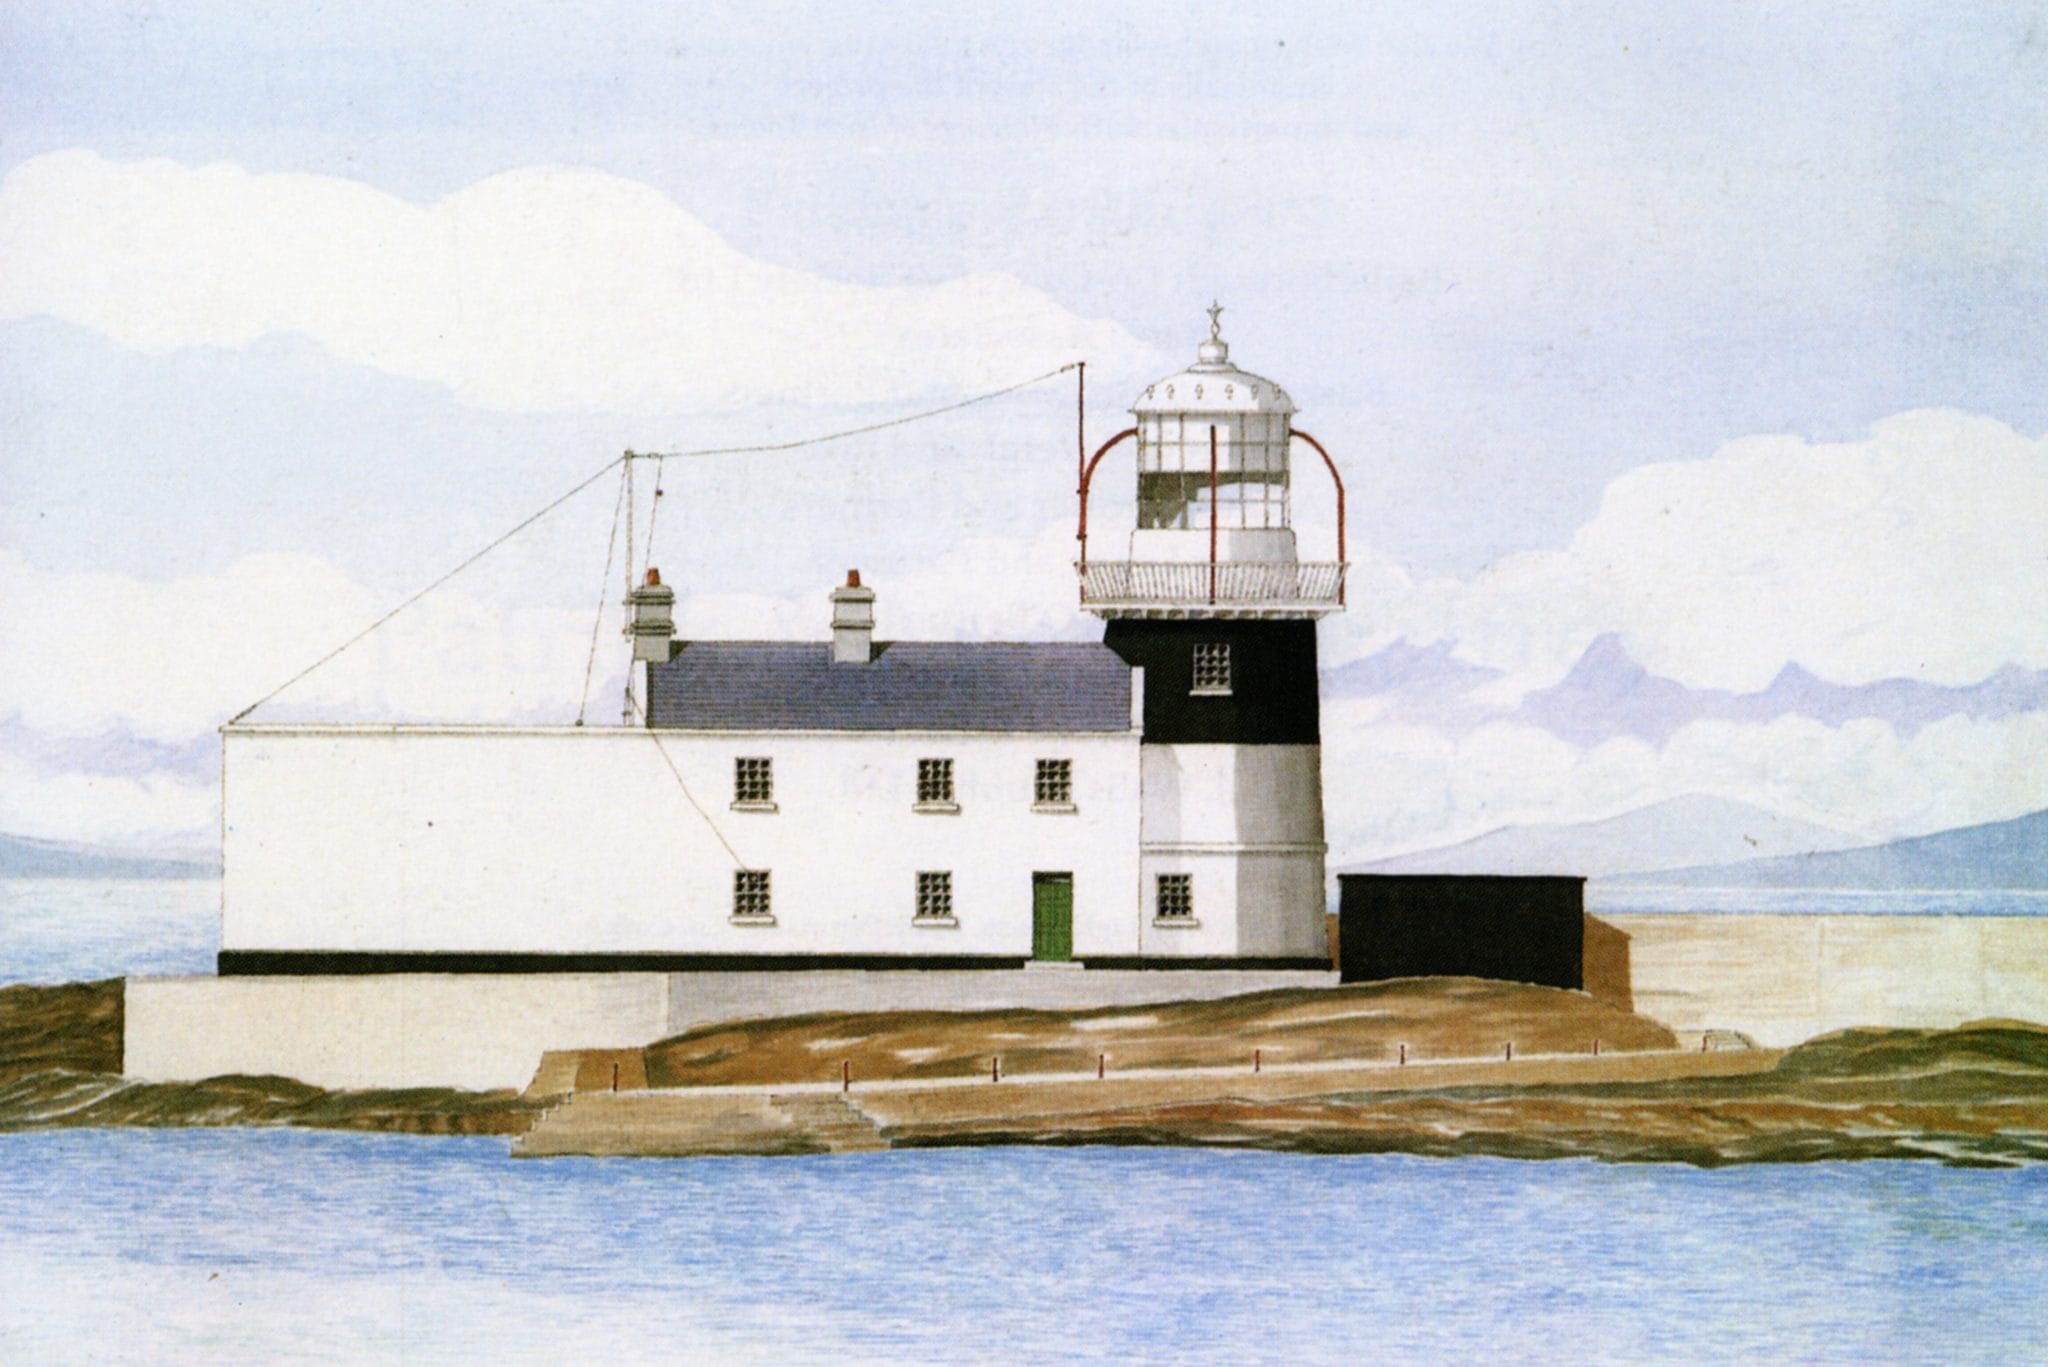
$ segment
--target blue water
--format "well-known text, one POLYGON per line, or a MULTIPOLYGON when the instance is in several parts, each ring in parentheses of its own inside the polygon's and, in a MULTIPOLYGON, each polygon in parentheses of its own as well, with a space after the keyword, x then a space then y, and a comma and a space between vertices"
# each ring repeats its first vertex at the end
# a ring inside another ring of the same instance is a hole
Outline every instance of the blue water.
POLYGON ((218 879, 171 880, 165 879, 104 880, 61 878, 0 878, 0 984, 72 982, 128 975, 171 975, 213 972, 218 947, 221 885, 218 879))
POLYGON ((2048 1338, 2048 1303, 2035 1289, 2048 1234, 2048 1168, 1976 1173, 1907 1162, 1764 1167, 1708 1172, 1676 1167, 1150 1150, 970 1150, 773 1160, 509 1160, 503 1142, 256 1131, 99 1131, 0 1136, 0 1360, 737 1361, 1087 1362, 1640 1361, 1991 1362, 2037 1359, 2048 1338))

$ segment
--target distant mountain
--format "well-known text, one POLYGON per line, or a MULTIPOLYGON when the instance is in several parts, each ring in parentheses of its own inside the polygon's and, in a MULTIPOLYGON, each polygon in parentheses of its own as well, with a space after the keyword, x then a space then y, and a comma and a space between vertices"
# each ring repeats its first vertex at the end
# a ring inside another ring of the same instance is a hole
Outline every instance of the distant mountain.
POLYGON ((0 877, 154 878, 162 879, 211 878, 219 875, 218 865, 210 861, 118 854, 76 844, 0 834, 0 877))
POLYGON ((1642 885, 1736 888, 1824 888, 1850 890, 1896 890, 2048 889, 2048 810, 2001 822, 1965 827, 1880 845, 1829 852, 1663 871, 1629 880, 1642 885))
POLYGON ((1574 824, 1546 824, 1503 828, 1452 846, 1345 867, 1342 872, 1498 874, 1558 874, 1605 877, 1726 862, 1744 857, 1845 849, 1859 844, 1858 839, 1840 831, 1783 817, 1751 805, 1725 799, 1696 795, 1667 800, 1603 821, 1574 824))

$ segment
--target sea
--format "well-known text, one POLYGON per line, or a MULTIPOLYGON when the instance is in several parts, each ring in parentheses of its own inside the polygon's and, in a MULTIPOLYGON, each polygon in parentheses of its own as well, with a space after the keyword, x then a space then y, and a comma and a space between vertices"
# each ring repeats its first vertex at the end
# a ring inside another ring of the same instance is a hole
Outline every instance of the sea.
MULTIPOLYGON (((2048 1244, 2048 1167, 1971 1171, 1899 1161, 1733 1167, 1255 1153, 1197 1149, 993 1148, 769 1159, 512 1160, 503 1138, 432 1138, 301 1131, 107 1129, 0 1134, 0 1362, 1001 1363, 1815 1362, 1998 1363, 2044 1360, 2048 1302, 2037 1290, 2048 1244)), ((208 970, 219 890, 214 882, 0 881, 0 984, 208 970)))

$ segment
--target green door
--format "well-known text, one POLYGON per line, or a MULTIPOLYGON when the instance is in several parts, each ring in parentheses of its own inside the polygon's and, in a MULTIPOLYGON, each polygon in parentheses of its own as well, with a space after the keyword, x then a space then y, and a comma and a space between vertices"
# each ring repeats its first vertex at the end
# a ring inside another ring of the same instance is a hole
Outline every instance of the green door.
POLYGON ((1034 873, 1033 878, 1033 958, 1042 961, 1066 961, 1072 958, 1072 874, 1063 873, 1034 873))

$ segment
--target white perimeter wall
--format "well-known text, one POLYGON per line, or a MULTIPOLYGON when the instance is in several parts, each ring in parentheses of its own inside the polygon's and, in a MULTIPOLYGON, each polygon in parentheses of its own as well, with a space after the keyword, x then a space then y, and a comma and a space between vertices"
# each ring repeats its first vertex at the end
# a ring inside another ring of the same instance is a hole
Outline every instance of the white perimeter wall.
POLYGON ((1634 1009, 1682 1032, 1721 1027, 1741 1030, 1767 1046, 1790 1045, 1828 1031, 1858 1026, 1952 1027, 1974 1019, 2005 1017, 2048 1023, 2048 919, 1944 916, 1645 914, 1596 917, 1628 935, 1634 1009))
POLYGON ((1323 820, 1319 746, 1153 745, 1142 746, 1143 847, 1146 953, 1164 956, 1320 957, 1326 954, 1323 820), (1156 874, 1179 872, 1192 874, 1196 924, 1158 922, 1152 916, 1156 874))
POLYGON ((329 1089, 437 1086, 476 1090, 525 1087, 544 1050, 580 1047, 636 1047, 663 1036, 668 1027, 668 978, 659 974, 625 974, 429 975, 129 979, 125 987, 124 1074, 149 1080, 195 1080, 227 1074, 279 1075, 329 1089))
POLYGON ((1029 955, 1034 870, 1073 873, 1075 956, 1139 953, 1139 748, 1136 735, 665 733, 609 728, 278 727, 232 729, 225 734, 223 949, 488 952, 838 953, 1029 955), (720 835, 747 866, 771 871, 775 926, 730 924, 734 862, 720 835), (952 870, 957 928, 913 925, 917 870, 952 870), (734 758, 773 758, 776 812, 732 811, 734 758), (913 811, 917 759, 954 758, 958 814, 913 811), (1032 810, 1036 759, 1071 758, 1077 811, 1051 814, 1032 810), (667 763, 672 762, 703 814, 694 809, 667 763))

